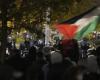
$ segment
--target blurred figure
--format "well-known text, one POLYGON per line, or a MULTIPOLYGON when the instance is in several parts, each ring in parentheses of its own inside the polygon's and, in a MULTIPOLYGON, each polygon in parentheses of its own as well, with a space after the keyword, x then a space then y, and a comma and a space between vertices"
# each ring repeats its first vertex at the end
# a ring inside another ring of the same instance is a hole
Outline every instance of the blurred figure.
POLYGON ((83 78, 85 71, 85 67, 81 66, 74 66, 72 67, 71 67, 67 69, 66 70, 64 74, 63 80, 83 80, 83 78))
POLYGON ((99 67, 100 69, 100 47, 99 45, 96 49, 97 61, 99 67))
POLYGON ((26 72, 27 76, 26 74, 27 78, 26 76, 27 79, 25 80, 44 80, 44 75, 42 69, 43 65, 46 63, 44 59, 43 58, 43 53, 42 52, 38 52, 37 54, 36 61, 33 61, 33 63, 27 70, 27 74, 26 72))
POLYGON ((87 39, 86 38, 82 38, 84 39, 80 42, 81 50, 82 59, 88 58, 87 57, 87 51, 89 48, 89 44, 87 39))
POLYGON ((49 64, 48 69, 47 80, 62 80, 62 75, 63 77, 64 71, 67 70, 65 69, 70 67, 68 66, 72 66, 72 64, 66 61, 67 62, 63 61, 63 57, 62 54, 61 54, 58 52, 52 51, 54 52, 51 52, 50 56, 50 60, 51 64, 49 64))
POLYGON ((34 61, 36 61, 36 56, 37 54, 36 49, 33 45, 32 47, 30 47, 29 52, 26 56, 25 58, 26 60, 27 65, 30 65, 28 66, 32 65, 33 60, 34 61))
POLYGON ((14 54, 5 61, 6 64, 11 65, 14 69, 18 70, 22 70, 23 66, 21 65, 23 65, 23 61, 21 57, 20 56, 20 51, 18 50, 14 50, 14 54))
POLYGON ((94 52, 90 54, 89 54, 87 58, 83 63, 83 64, 86 68, 88 72, 97 73, 97 74, 100 73, 100 71, 97 61, 97 57, 95 53, 94 52))
POLYGON ((14 80, 14 75, 13 77, 14 70, 11 66, 7 65, 0 65, 0 80, 14 80))
POLYGON ((83 80, 100 80, 100 74, 89 72, 88 73, 84 75, 83 80))
POLYGON ((33 65, 28 68, 26 74, 27 72, 26 79, 27 80, 38 80, 39 76, 39 71, 40 73, 39 69, 40 70, 38 65, 35 61, 33 64, 33 65))
POLYGON ((63 50, 63 54, 65 58, 68 57, 73 61, 75 61, 77 63, 79 59, 79 49, 77 41, 78 40, 72 39, 68 40, 63 40, 62 42, 63 50))

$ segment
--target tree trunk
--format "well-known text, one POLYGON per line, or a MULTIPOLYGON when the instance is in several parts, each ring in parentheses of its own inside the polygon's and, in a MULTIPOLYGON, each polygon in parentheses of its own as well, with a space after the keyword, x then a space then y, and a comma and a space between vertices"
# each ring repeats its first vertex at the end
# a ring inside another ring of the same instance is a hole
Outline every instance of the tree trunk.
POLYGON ((0 60, 1 64, 3 64, 5 59, 5 57, 4 57, 6 53, 7 39, 7 7, 8 3, 7 5, 6 0, 2 0, 1 9, 2 14, 1 12, 2 27, 2 34, 1 32, 2 36, 1 39, 2 37, 1 42, 1 49, 0 60))

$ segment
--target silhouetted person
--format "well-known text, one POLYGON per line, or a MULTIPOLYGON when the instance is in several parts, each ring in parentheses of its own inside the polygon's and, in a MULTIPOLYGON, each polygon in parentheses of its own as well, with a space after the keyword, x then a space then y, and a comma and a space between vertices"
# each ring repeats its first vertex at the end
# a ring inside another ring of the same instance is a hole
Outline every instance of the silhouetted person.
POLYGON ((36 61, 36 56, 37 54, 36 49, 33 45, 29 50, 29 52, 26 56, 26 59, 27 65, 32 65, 32 62, 35 61, 36 61))
POLYGON ((99 67, 100 69, 100 47, 99 45, 96 49, 97 61, 99 67))
POLYGON ((83 80, 100 80, 100 74, 94 73, 90 73, 92 72, 85 74, 83 78, 83 80))
POLYGON ((23 61, 21 57, 20 56, 20 51, 16 49, 15 51, 14 49, 14 52, 12 56, 10 57, 9 58, 6 62, 8 64, 12 66, 17 70, 22 70, 23 68, 23 61))
POLYGON ((50 58, 51 56, 50 60, 51 58, 51 63, 48 68, 49 68, 48 73, 48 75, 47 80, 62 80, 62 75, 63 77, 64 72, 66 69, 67 68, 72 65, 71 63, 66 60, 67 61, 63 61, 63 57, 62 54, 61 54, 58 52, 52 52, 50 58))
POLYGON ((65 58, 68 57, 73 61, 75 61, 77 63, 79 59, 79 49, 78 45, 77 40, 73 39, 68 39, 70 40, 64 40, 62 41, 63 49, 63 54, 65 58))
POLYGON ((71 67, 67 69, 66 70, 64 74, 63 80, 83 80, 83 77, 85 73, 85 67, 81 66, 74 66, 72 67, 71 67))
POLYGON ((0 63, 0 80, 14 80, 14 75, 13 77, 14 70, 11 66, 7 65, 3 65, 5 64, 1 65, 0 63))

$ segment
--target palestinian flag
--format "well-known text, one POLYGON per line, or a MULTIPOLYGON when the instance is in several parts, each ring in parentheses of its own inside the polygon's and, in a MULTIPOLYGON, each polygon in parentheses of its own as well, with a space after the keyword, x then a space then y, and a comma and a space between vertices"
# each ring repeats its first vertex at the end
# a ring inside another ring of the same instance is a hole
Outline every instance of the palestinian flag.
POLYGON ((76 16, 73 18, 69 20, 63 22, 56 25, 56 29, 61 33, 63 34, 64 38, 74 38, 78 40, 84 37, 89 33, 94 30, 95 30, 96 26, 100 23, 100 7, 95 7, 82 14, 78 16, 76 16))

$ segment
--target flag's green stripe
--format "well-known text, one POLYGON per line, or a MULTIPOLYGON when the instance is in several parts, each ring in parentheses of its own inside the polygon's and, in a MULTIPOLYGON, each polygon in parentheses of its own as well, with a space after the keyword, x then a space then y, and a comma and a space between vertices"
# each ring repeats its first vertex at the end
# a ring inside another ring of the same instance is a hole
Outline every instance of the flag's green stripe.
MULTIPOLYGON (((80 30, 80 31, 76 33, 75 38, 75 39, 79 40, 84 37, 89 33, 94 30, 95 30, 96 27, 99 22, 100 24, 100 16, 99 16, 96 18, 86 26, 80 30)), ((83 25, 84 25, 84 24, 83 23, 83 25)))

